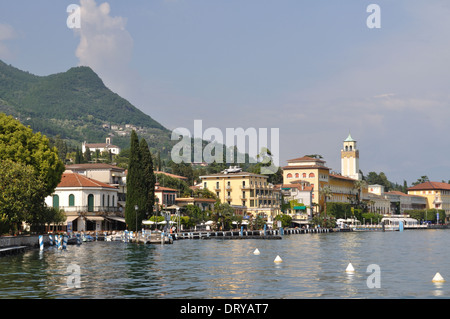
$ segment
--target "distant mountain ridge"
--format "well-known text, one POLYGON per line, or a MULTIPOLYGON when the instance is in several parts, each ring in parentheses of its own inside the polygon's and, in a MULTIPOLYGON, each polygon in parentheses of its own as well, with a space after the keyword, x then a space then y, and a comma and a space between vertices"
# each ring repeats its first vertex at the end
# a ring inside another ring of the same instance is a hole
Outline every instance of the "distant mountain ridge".
POLYGON ((139 129, 138 134, 146 139, 150 146, 159 149, 168 147, 172 144, 170 140, 170 132, 161 124, 106 87, 98 75, 90 67, 74 67, 65 72, 44 76, 37 76, 9 65, 0 60, 0 111, 18 118, 24 125, 30 125, 33 130, 39 131, 50 137, 59 136, 73 144, 80 145, 84 140, 93 143, 104 142, 107 136, 111 136, 116 144, 122 147, 127 147, 129 143, 129 137, 125 126, 139 129))

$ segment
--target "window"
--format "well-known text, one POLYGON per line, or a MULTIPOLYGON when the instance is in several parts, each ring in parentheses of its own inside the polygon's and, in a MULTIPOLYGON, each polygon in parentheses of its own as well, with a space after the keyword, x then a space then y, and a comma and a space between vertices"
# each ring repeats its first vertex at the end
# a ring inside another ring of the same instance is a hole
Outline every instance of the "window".
POLYGON ((207 182, 204 182, 204 187, 206 190, 207 186, 207 182))
POLYGON ((53 195, 53 208, 59 209, 59 196, 57 195, 53 195))
POLYGON ((69 206, 71 207, 75 206, 75 198, 73 194, 70 194, 69 197, 69 206))
MULTIPOLYGON (((242 193, 242 198, 246 198, 246 193, 244 190, 242 193)), ((244 206, 245 206, 245 205, 244 204, 244 206)))
POLYGON ((314 173, 310 173, 309 176, 309 178, 314 178, 315 176, 315 174, 314 173))
POLYGON ((299 173, 296 173, 295 176, 295 178, 299 178, 299 173))
POLYGON ((306 172, 305 174, 304 172, 302 175, 303 178, 306 178, 307 176, 306 172))
POLYGON ((219 189, 219 182, 216 182, 216 189, 219 189))
POLYGON ((292 174, 290 172, 288 175, 287 173, 287 178, 292 178, 292 174))

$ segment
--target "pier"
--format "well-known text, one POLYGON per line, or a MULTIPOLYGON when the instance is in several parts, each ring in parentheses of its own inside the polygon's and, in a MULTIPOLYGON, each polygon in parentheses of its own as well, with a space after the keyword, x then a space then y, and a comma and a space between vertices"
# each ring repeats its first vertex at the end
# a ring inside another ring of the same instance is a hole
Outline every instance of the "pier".
POLYGON ((249 239, 282 239, 283 235, 297 234, 318 233, 324 233, 333 232, 333 229, 321 228, 312 228, 308 229, 292 228, 287 229, 273 230, 265 230, 233 231, 196 231, 182 232, 174 234, 174 239, 226 239, 230 240, 249 239))

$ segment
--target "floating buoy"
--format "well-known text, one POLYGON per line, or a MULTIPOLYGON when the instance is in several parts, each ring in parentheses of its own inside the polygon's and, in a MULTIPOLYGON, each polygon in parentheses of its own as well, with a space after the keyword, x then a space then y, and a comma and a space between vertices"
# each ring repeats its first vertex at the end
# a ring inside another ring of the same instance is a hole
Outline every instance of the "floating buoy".
POLYGON ((346 272, 354 272, 355 270, 351 263, 349 263, 346 269, 346 272))
POLYGON ((436 273, 432 280, 432 282, 445 282, 444 278, 441 276, 439 272, 437 273, 436 273))
POLYGON ((253 253, 255 255, 259 255, 260 253, 260 251, 256 248, 253 253))
POLYGON ((281 260, 280 256, 277 255, 277 256, 274 261, 276 263, 281 263, 282 262, 282 258, 281 260))

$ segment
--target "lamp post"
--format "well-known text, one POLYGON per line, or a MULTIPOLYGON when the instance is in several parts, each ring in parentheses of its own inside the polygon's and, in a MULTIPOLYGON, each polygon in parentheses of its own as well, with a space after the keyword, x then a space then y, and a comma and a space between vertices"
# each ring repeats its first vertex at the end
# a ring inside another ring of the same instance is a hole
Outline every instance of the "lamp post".
POLYGON ((137 232, 137 223, 138 215, 137 217, 138 211, 138 205, 135 205, 136 219, 136 234, 137 232))

